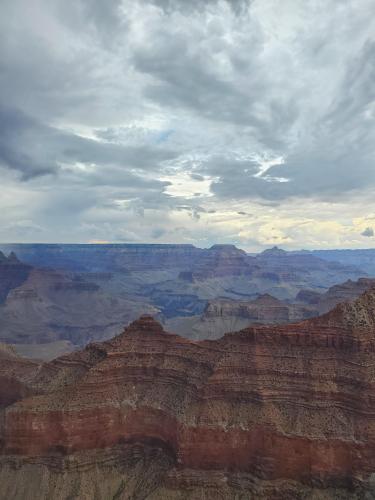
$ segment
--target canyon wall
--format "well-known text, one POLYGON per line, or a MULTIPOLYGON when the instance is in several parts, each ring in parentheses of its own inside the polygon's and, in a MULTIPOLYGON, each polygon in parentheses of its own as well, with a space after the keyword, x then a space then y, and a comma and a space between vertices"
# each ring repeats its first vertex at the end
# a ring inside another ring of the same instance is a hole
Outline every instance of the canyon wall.
POLYGON ((153 499, 240 498, 374 498, 375 450, 375 364, 375 291, 368 291, 353 303, 340 304, 327 315, 290 325, 260 326, 245 329, 214 341, 194 342, 166 332, 151 317, 143 317, 129 326, 122 334, 107 342, 91 344, 83 350, 42 365, 26 385, 33 394, 5 407, 1 439, 1 470, 2 498, 22 498, 27 488, 40 491, 38 498, 145 498, 153 499))

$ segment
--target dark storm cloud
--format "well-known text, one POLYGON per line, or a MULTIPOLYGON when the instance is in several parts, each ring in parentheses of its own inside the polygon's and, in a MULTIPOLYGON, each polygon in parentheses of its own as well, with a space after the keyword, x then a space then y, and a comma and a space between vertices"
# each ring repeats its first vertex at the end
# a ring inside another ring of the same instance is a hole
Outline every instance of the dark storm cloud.
POLYGON ((191 179, 199 181, 203 181, 204 180, 204 176, 200 175, 201 174, 191 173, 190 175, 191 179))
POLYGON ((366 41, 361 50, 349 63, 336 99, 316 127, 310 144, 303 148, 304 142, 299 146, 295 152, 291 152, 284 165, 271 168, 267 174, 290 178, 291 182, 287 185, 275 186, 275 190, 290 195, 313 195, 326 197, 344 194, 349 191, 359 190, 375 184, 375 118, 374 114, 375 88, 373 84, 375 80, 375 43, 366 41))
MULTIPOLYGON (((101 174, 104 183, 104 175, 108 181, 115 172, 117 178, 115 182, 119 180, 119 174, 123 175, 122 182, 127 181, 126 169, 133 168, 158 172, 159 163, 176 157, 176 153, 151 147, 141 147, 123 146, 118 144, 101 142, 86 138, 45 125, 17 110, 0 107, 0 160, 3 165, 19 172, 24 180, 41 175, 58 173, 62 168, 63 163, 74 164, 78 162, 86 164, 97 164, 103 166, 117 166, 115 170, 99 173, 96 177, 98 182, 101 174)), ((129 173, 129 178, 133 177, 129 173)))
POLYGON ((151 231, 151 236, 153 239, 157 239, 166 234, 166 230, 163 228, 156 228, 151 231))
MULTIPOLYGON (((270 59, 274 73, 285 78, 282 86, 272 79, 263 59, 265 38, 252 14, 248 15, 247 26, 249 30, 233 45, 224 42, 225 26, 219 22, 195 32, 182 26, 177 30, 168 29, 168 21, 152 31, 153 43, 145 43, 134 50, 133 61, 138 70, 153 77, 153 81, 145 87, 145 96, 159 105, 172 109, 185 108, 212 122, 226 122, 237 127, 246 136, 257 139, 264 147, 285 158, 285 164, 270 168, 266 175, 255 176, 235 155, 231 158, 214 158, 211 168, 204 162, 201 170, 193 174, 210 173, 216 179, 211 187, 214 194, 224 198, 264 198, 268 200, 281 200, 291 197, 309 196, 325 199, 339 197, 348 191, 356 191, 374 183, 374 110, 370 108, 374 100, 374 43, 365 39, 359 43, 359 50, 342 56, 345 61, 343 76, 329 105, 322 105, 326 98, 323 92, 320 96, 308 95, 308 76, 304 76, 304 66, 309 72, 314 65, 322 65, 322 78, 331 78, 326 67, 338 38, 349 31, 351 21, 358 29, 365 19, 349 19, 347 10, 342 21, 342 34, 336 27, 333 20, 326 24, 332 31, 332 40, 325 41, 319 33, 315 39, 301 36, 301 41, 297 39, 298 59, 293 61, 285 53, 285 70, 281 61, 270 59), (290 67, 289 79, 281 73, 290 67), (221 72, 217 69, 223 61, 225 71, 221 72), (306 84, 306 92, 301 92, 301 84, 306 84), (245 78, 246 86, 240 85, 245 78), (315 109, 308 111, 314 103, 315 109)), ((241 22, 233 21, 239 33, 244 28, 241 22)))
POLYGON ((120 186, 124 189, 126 189, 127 194, 134 192, 138 193, 147 190, 161 192, 170 184, 168 181, 161 181, 151 177, 147 178, 136 175, 123 168, 115 166, 107 166, 103 168, 99 166, 94 166, 84 170, 71 169, 69 177, 69 172, 66 173, 66 177, 68 181, 77 184, 81 184, 87 186, 120 186))
MULTIPOLYGON (((150 3, 162 8, 166 12, 172 12, 176 10, 179 10, 186 13, 196 10, 201 10, 208 6, 216 5, 220 0, 205 0, 203 3, 202 0, 142 0, 148 3, 150 3)), ((252 0, 225 0, 228 5, 237 13, 241 13, 251 5, 252 0)))
POLYGON ((12 110, 0 108, 0 164, 14 170, 18 171, 24 180, 36 176, 55 173, 56 169, 56 164, 51 164, 42 157, 38 159, 36 153, 42 145, 34 139, 34 134, 41 136, 48 130, 38 124, 32 119, 17 110, 12 110))
POLYGON ((242 177, 245 173, 245 176, 250 178, 258 172, 259 168, 259 163, 253 160, 245 160, 230 156, 221 156, 214 156, 203 162, 201 166, 201 171, 210 176, 215 177, 226 177, 230 178, 237 177, 242 177))
POLYGON ((330 200, 343 196, 350 191, 358 191, 375 185, 375 135, 374 116, 375 88, 373 84, 375 80, 375 42, 366 42, 359 53, 350 62, 336 99, 320 119, 310 136, 305 137, 296 147, 286 152, 285 164, 270 167, 264 175, 254 177, 253 173, 245 163, 234 158, 223 163, 217 160, 202 165, 201 170, 219 178, 212 185, 212 192, 223 198, 263 198, 271 200, 281 200, 291 197, 310 196, 330 200))
POLYGON ((367 227, 362 233, 361 231, 361 235, 367 237, 373 237, 374 235, 374 229, 371 227, 367 227))
MULTIPOLYGON (((152 32, 152 42, 136 46, 131 59, 138 71, 153 77, 152 81, 144 87, 144 96, 154 102, 171 109, 186 108, 204 118, 214 122, 227 123, 240 127, 269 147, 280 148, 283 143, 286 132, 298 117, 295 96, 277 95, 274 81, 265 75, 264 63, 260 60, 259 55, 263 49, 263 36, 256 23, 249 17, 250 31, 239 37, 238 44, 226 42, 227 33, 224 26, 208 25, 196 34, 187 28, 169 31, 168 25, 162 25, 152 32), (221 63, 224 67, 219 71, 221 63)), ((239 31, 246 28, 241 24, 239 31)), ((232 30, 237 29, 235 23, 232 30)))
POLYGON ((110 0, 106 3, 95 0, 79 0, 75 2, 34 0, 27 2, 20 0, 5 0, 1 2, 0 23, 0 77, 1 101, 10 107, 16 107, 36 118, 46 122, 60 120, 92 126, 112 125, 122 120, 124 115, 129 116, 134 109, 140 112, 140 103, 135 103, 130 90, 132 83, 122 76, 121 64, 126 64, 126 56, 119 48, 127 31, 127 19, 121 11, 122 0, 110 0))
POLYGON ((73 3, 79 4, 83 13, 82 20, 86 19, 93 20, 92 21, 100 32, 105 34, 106 38, 114 35, 116 30, 123 26, 124 22, 120 14, 121 0, 107 0, 104 2, 101 0, 81 0, 73 3))
POLYGON ((256 177, 260 169, 260 165, 257 161, 251 160, 244 160, 234 157, 220 157, 216 156, 202 163, 199 171, 214 178, 214 180, 211 186, 211 191, 217 196, 224 199, 239 199, 243 198, 252 199, 260 198, 271 199, 281 199, 288 196, 288 193, 292 193, 293 189, 285 182, 268 181, 264 178, 260 177, 256 177))

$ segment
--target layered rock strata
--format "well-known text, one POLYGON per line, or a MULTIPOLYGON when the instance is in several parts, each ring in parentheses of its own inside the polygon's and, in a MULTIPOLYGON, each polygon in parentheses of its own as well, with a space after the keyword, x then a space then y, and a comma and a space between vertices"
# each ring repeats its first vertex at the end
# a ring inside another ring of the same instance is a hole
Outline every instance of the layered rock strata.
POLYGON ((353 303, 342 304, 326 315, 291 325, 251 327, 214 341, 193 342, 168 333, 150 317, 143 317, 129 326, 122 334, 107 342, 91 344, 85 349, 43 365, 28 382, 29 390, 36 394, 6 406, 1 438, 0 499, 34 498, 165 499, 237 499, 374 498, 375 450, 375 291, 368 291, 353 303))
POLYGON ((253 324, 277 324, 288 323, 310 318, 318 314, 316 307, 309 304, 292 304, 278 299, 268 294, 261 294, 255 300, 244 301, 224 299, 209 300, 202 314, 190 317, 177 317, 166 320, 165 324, 167 328, 177 332, 184 337, 196 340, 211 339, 218 339, 227 332, 236 331, 247 327, 253 324))
MULTIPOLYGON (((72 346, 83 346, 89 342, 98 338, 110 338, 121 331, 124 325, 135 319, 143 312, 157 312, 158 310, 136 297, 117 297, 108 293, 94 282, 88 281, 69 273, 47 269, 27 268, 29 269, 25 281, 8 291, 6 299, 0 306, 0 341, 17 344, 53 343, 62 340, 70 342, 72 346)), ((0 264, 0 278, 2 267, 0 264)))
POLYGON ((15 288, 19 286, 26 281, 31 270, 31 266, 21 263, 12 251, 7 258, 0 250, 0 305, 4 303, 10 291, 15 288))

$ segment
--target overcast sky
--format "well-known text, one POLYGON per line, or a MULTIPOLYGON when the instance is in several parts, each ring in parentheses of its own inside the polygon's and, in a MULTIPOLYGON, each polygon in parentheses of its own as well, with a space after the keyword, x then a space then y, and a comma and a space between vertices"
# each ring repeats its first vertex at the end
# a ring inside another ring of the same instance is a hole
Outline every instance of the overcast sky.
POLYGON ((252 251, 275 245, 288 249, 373 247, 375 242, 375 31, 374 0, 19 0, 1 0, 0 11, 0 242, 112 242, 191 243, 205 247, 215 243, 232 243, 252 251))

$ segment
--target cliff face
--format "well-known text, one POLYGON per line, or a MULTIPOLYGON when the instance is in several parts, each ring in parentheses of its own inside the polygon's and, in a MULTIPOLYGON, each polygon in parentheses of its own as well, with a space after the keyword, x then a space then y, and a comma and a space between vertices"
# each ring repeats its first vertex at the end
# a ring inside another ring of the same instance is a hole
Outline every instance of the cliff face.
POLYGON ((371 278, 361 278, 356 281, 348 280, 343 283, 338 284, 331 287, 324 293, 320 293, 310 290, 301 290, 296 297, 296 302, 306 304, 316 310, 316 314, 322 314, 327 312, 334 308, 338 304, 344 302, 351 302, 358 298, 362 294, 375 286, 375 279, 371 278))
POLYGON ((221 298, 214 300, 209 300, 202 314, 188 317, 184 316, 168 318, 165 322, 166 328, 178 333, 184 337, 196 340, 211 339, 217 339, 226 333, 246 328, 253 324, 279 324, 295 322, 314 317, 329 311, 342 302, 352 302, 367 290, 375 286, 375 279, 367 278, 361 278, 356 281, 349 280, 341 284, 336 285, 328 289, 324 294, 311 290, 302 290, 298 293, 294 302, 280 300, 268 294, 259 295, 255 300, 233 300, 221 298))
POLYGON ((0 443, 3 443, 2 438, 4 434, 5 412, 5 408, 17 401, 35 394, 35 390, 31 386, 32 383, 39 369, 38 364, 18 356, 12 347, 0 342, 0 443))
POLYGON ((44 269, 30 268, 28 274, 23 283, 8 292, 6 299, 0 308, 0 341, 17 344, 49 343, 53 344, 59 341, 67 341, 73 346, 83 346, 87 343, 98 338, 109 338, 122 330, 123 325, 136 318, 143 312, 156 312, 156 309, 138 299, 112 296, 94 282, 88 281, 66 272, 44 269))
POLYGON ((288 252, 275 248, 267 250, 255 256, 251 256, 232 245, 215 245, 207 249, 196 248, 192 245, 143 244, 71 245, 39 245, 26 244, 22 245, 0 245, 7 251, 15 250, 22 260, 34 266, 46 266, 51 268, 92 273, 108 272, 122 275, 127 273, 152 277, 154 273, 164 272, 164 279, 176 279, 179 274, 184 281, 196 280, 197 282, 230 276, 237 277, 247 277, 267 284, 294 283, 328 287, 345 279, 363 277, 366 273, 355 267, 324 260, 309 253, 300 253, 288 252))
POLYGON ((349 302, 353 301, 367 290, 375 286, 375 279, 367 278, 362 278, 356 281, 349 280, 342 284, 339 284, 332 287, 321 297, 318 303, 318 309, 320 313, 326 313, 339 303, 344 302, 349 302))
POLYGON ((256 263, 259 267, 259 276, 277 283, 300 283, 304 281, 310 283, 310 285, 327 287, 351 278, 365 276, 367 272, 361 271, 354 266, 346 266, 337 262, 331 262, 317 257, 308 252, 304 253, 287 252, 276 247, 266 250, 256 256, 256 263))
POLYGON ((21 259, 37 267, 49 267, 74 271, 100 272, 107 271, 146 271, 165 268, 184 268, 189 269, 194 261, 205 251, 191 245, 175 244, 67 244, 14 244, 0 246, 7 251, 14 250, 21 259))
POLYGON ((247 255, 244 251, 237 248, 233 245, 214 245, 203 253, 194 262, 192 268, 191 276, 193 280, 201 281, 214 278, 218 278, 228 276, 250 276, 256 268, 255 264, 255 258, 247 255))
POLYGON ((228 301, 224 300, 210 301, 206 307, 205 314, 205 318, 227 317, 236 316, 256 322, 267 323, 282 323, 301 320, 313 316, 315 312, 306 307, 287 303, 279 300, 268 294, 264 294, 251 301, 228 301))
POLYGON ((10 291, 25 282, 31 270, 31 266, 21 263, 13 252, 7 258, 0 250, 0 304, 4 303, 10 291))
POLYGON ((196 340, 211 339, 218 339, 227 332, 231 332, 245 328, 253 324, 280 324, 294 322, 312 317, 318 314, 316 307, 306 304, 291 304, 277 299, 268 294, 264 294, 251 301, 222 299, 212 300, 208 301, 203 314, 191 317, 177 317, 169 319, 165 323, 167 328, 180 334, 187 338, 196 340))
POLYGON ((16 401, 34 393, 34 390, 30 387, 37 373, 39 368, 38 364, 24 358, 19 357, 11 346, 0 343, 0 429, 3 422, 1 423, 2 409, 16 401))
POLYGON ((7 406, 1 433, 1 498, 69 498, 166 499, 257 498, 270 499, 293 498, 374 498, 375 448, 375 370, 373 361, 375 348, 375 291, 368 291, 353 303, 340 305, 327 315, 291 325, 251 327, 215 341, 193 342, 165 332, 151 317, 144 317, 130 325, 122 334, 109 341, 90 345, 85 349, 43 365, 27 382, 28 389, 36 394, 7 406))
POLYGON ((0 253, 0 341, 20 345, 20 352, 34 357, 39 355, 30 345, 43 344, 39 351, 44 359, 50 359, 62 352, 68 352, 91 341, 107 339, 119 333, 123 326, 143 314, 157 315, 162 321, 191 338, 217 338, 225 332, 244 328, 251 322, 295 321, 307 317, 301 309, 311 309, 309 304, 296 307, 256 306, 244 306, 244 302, 251 302, 259 295, 268 293, 281 300, 290 302, 302 288, 323 291, 334 283, 362 276, 360 270, 325 261, 310 254, 297 254, 273 248, 254 257, 232 245, 216 245, 207 249, 200 249, 190 245, 26 245, 0 245, 8 254, 12 248, 30 265, 45 266, 41 268, 23 264, 12 253, 8 259, 0 253), (221 300, 239 301, 238 314, 228 314, 232 304, 215 321, 212 315, 205 319, 204 312, 208 303, 210 308, 221 300), (203 324, 193 324, 203 313, 203 324))

